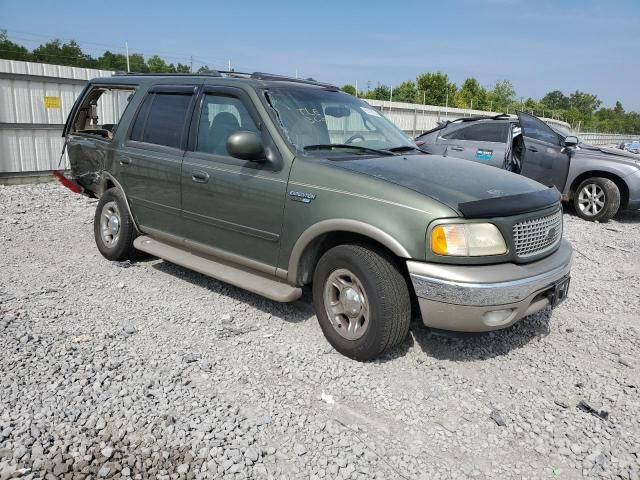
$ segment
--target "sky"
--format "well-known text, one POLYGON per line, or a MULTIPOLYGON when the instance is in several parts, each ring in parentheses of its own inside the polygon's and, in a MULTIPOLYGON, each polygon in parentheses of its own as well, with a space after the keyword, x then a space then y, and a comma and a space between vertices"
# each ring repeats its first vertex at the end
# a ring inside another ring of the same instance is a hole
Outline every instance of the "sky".
POLYGON ((609 107, 620 99, 627 110, 640 110, 640 0, 543 0, 369 1, 215 0, 197 2, 156 0, 152 3, 114 0, 97 2, 68 0, 54 2, 31 0, 0 0, 0 29, 6 29, 10 39, 31 48, 53 38, 75 39, 87 53, 98 56, 106 49, 122 53, 127 42, 131 53, 158 54, 173 63, 188 63, 193 56, 194 69, 206 63, 211 68, 225 69, 229 62, 237 71, 260 71, 308 77, 341 85, 357 83, 361 90, 381 84, 394 85, 428 71, 443 71, 458 85, 471 75, 490 88, 497 80, 508 79, 513 83, 518 97, 538 99, 553 89, 568 93, 579 90, 595 93, 609 107))

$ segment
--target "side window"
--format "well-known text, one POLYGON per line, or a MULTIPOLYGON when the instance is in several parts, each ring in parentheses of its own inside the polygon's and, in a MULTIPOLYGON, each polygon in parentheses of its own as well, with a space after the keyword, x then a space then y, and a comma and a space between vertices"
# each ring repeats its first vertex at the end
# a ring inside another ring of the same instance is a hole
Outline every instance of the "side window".
POLYGON ((131 140, 177 148, 181 147, 182 139, 190 103, 192 98, 192 94, 168 93, 152 93, 146 97, 139 111, 131 131, 131 140))
POLYGON ((464 127, 456 130, 450 133, 443 135, 443 138, 453 140, 464 140, 465 134, 466 129, 470 127, 464 127))
POLYGON ((560 145, 559 137, 549 126, 539 119, 524 113, 519 113, 520 125, 522 128, 524 137, 526 137, 541 141, 555 145, 560 145))
POLYGON ((226 146, 228 137, 237 131, 251 131, 259 134, 258 129, 242 101, 235 97, 211 94, 206 94, 204 97, 199 121, 196 151, 225 156, 229 156, 226 146))
POLYGON ((477 123, 461 129, 457 130, 449 135, 445 135, 444 138, 461 140, 505 143, 507 139, 507 124, 503 122, 492 122, 488 123, 477 123))

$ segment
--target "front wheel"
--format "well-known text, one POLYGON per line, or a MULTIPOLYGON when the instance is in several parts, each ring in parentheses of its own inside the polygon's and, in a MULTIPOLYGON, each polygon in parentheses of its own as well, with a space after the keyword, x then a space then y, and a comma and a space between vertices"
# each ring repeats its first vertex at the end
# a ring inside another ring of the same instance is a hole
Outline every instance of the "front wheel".
POLYGON ((582 181, 574 193, 573 202, 577 215, 586 220, 595 221, 606 222, 612 218, 617 212, 620 206, 620 192, 617 185, 610 179, 599 177, 594 177, 582 181))
POLYGON ((335 247, 327 251, 320 259, 314 273, 313 286, 313 297, 319 324, 326 338, 336 350, 348 357, 363 361, 372 359, 396 347, 403 342, 408 332, 411 315, 411 304, 409 290, 405 278, 393 261, 385 252, 359 245, 349 244, 335 247))

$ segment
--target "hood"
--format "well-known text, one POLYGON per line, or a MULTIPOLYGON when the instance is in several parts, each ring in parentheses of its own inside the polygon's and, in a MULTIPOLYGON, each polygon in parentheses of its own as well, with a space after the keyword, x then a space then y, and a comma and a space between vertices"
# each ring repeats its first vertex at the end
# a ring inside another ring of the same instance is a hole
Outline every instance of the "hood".
POLYGON ((404 187, 437 200, 455 210, 461 212, 460 204, 517 196, 521 199, 529 193, 533 198, 550 189, 535 181, 491 166, 452 157, 444 157, 437 155, 408 155, 406 156, 387 156, 372 158, 356 158, 345 160, 326 160, 331 166, 373 177, 404 187))
POLYGON ((575 150, 575 157, 578 158, 582 157, 595 158, 612 161, 618 163, 633 164, 640 165, 640 155, 623 150, 615 148, 595 146, 593 145, 581 143, 578 149, 575 150))

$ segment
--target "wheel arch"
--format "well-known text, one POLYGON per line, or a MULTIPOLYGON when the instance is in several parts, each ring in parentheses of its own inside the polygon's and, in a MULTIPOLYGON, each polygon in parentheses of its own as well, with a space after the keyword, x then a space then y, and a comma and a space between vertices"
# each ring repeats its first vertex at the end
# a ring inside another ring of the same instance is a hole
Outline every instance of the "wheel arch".
POLYGON ((296 285, 303 285, 311 283, 315 266, 323 253, 334 246, 346 243, 362 243, 375 245, 388 253, 395 258, 412 258, 405 247, 397 240, 385 231, 366 223, 349 219, 331 219, 319 222, 307 228, 297 240, 292 250, 289 261, 287 276, 289 282, 296 285))
POLYGON ((625 209, 629 200, 629 187, 621 176, 613 172, 601 170, 588 170, 575 177, 571 184, 569 191, 569 196, 568 200, 573 200, 577 188, 585 179, 599 177, 606 178, 614 182, 620 191, 620 210, 625 209))
POLYGON ((112 175, 109 172, 103 171, 100 174, 102 178, 100 184, 100 189, 98 197, 103 195, 106 191, 112 188, 117 188, 121 192, 126 204, 127 210, 136 231, 139 235, 141 232, 131 209, 130 203, 125 191, 123 187, 117 179, 112 175))

